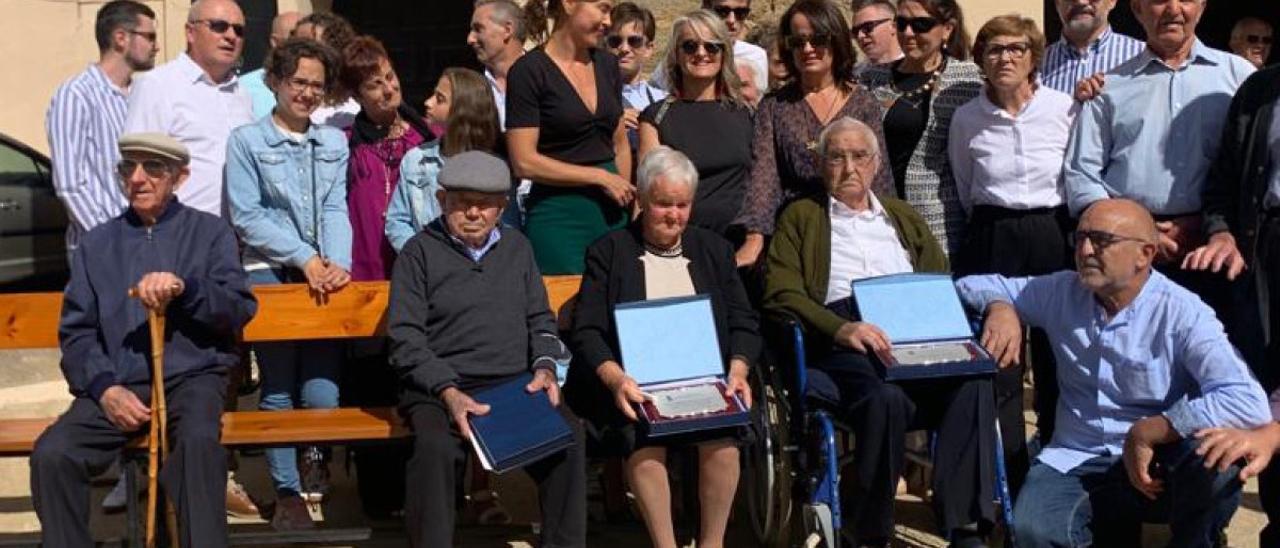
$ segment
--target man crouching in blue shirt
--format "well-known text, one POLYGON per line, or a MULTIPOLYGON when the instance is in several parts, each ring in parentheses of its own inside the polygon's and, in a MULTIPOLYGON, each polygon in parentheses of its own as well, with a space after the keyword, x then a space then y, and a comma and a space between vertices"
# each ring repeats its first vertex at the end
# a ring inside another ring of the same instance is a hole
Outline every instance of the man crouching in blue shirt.
POLYGON ((218 547, 227 545, 225 504, 226 458, 219 438, 226 369, 238 359, 236 336, 256 311, 256 302, 247 285, 232 227, 215 216, 182 206, 173 195, 189 174, 189 153, 181 143, 163 134, 141 133, 123 135, 117 142, 122 158, 117 167, 130 206, 123 214, 85 234, 74 254, 70 281, 65 291, 59 330, 62 369, 74 398, 70 408, 37 439, 30 461, 33 503, 42 526, 42 545, 48 547, 91 547, 89 479, 115 461, 126 442, 142 433, 150 418, 151 346, 146 309, 164 311, 167 323, 163 368, 172 450, 160 474, 160 483, 177 506, 181 547, 218 547), (138 299, 128 296, 136 288, 138 299))
POLYGON ((1009 279, 994 275, 965 277, 956 284, 967 304, 986 313, 983 341, 995 354, 1018 353, 1022 339, 1021 321, 1047 331, 1057 359, 1061 396, 1056 410, 1057 428, 1033 466, 1016 501, 1014 532, 1018 546, 1139 546, 1142 522, 1170 522, 1176 546, 1211 547, 1239 504, 1241 487, 1237 469, 1207 470, 1192 435, 1213 427, 1255 428, 1271 420, 1266 396, 1226 337, 1220 322, 1199 298, 1152 269, 1158 233, 1150 213, 1130 200, 1102 200, 1087 208, 1073 237, 1077 270, 1036 277, 1009 279))

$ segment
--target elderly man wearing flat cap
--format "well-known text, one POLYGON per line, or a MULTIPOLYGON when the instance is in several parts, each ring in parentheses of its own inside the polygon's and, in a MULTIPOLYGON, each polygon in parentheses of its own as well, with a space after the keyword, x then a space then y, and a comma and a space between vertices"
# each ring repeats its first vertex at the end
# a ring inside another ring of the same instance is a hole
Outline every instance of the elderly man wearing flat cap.
POLYGON ((227 544, 225 509, 226 458, 219 437, 226 368, 237 361, 236 336, 257 310, 240 264, 236 238, 229 225, 215 216, 182 205, 174 195, 189 173, 189 153, 183 145, 165 134, 137 133, 120 136, 118 145, 122 158, 116 167, 129 208, 119 216, 87 232, 73 254, 71 279, 65 291, 59 330, 62 369, 74 398, 70 408, 38 438, 30 460, 33 503, 42 525, 42 545, 48 547, 93 546, 89 530, 90 504, 89 479, 112 463, 129 440, 144 433, 150 418, 150 338, 147 320, 149 308, 163 312, 167 321, 163 367, 172 451, 160 475, 161 485, 177 505, 181 546, 219 547, 227 544))
POLYGON ((525 469, 538 485, 542 516, 541 547, 585 547, 586 519, 584 452, 578 422, 561 403, 555 369, 557 361, 568 360, 567 351, 557 336, 555 322, 529 241, 518 231, 498 228, 512 176, 507 164, 492 154, 471 150, 451 157, 439 173, 437 197, 443 214, 405 244, 393 268, 387 330, 392 341, 391 362, 402 378, 401 408, 416 435, 413 457, 407 468, 406 526, 412 546, 453 546, 457 474, 470 451, 467 415, 484 415, 490 408, 473 400, 469 394, 532 372, 528 392, 543 390, 575 429, 576 443, 569 448, 528 465, 525 469))

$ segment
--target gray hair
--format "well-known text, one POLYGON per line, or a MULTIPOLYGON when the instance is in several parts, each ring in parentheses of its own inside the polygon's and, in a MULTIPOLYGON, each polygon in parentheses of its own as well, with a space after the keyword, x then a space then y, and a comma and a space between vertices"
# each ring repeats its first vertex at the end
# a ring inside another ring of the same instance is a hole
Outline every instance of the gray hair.
POLYGON ((499 24, 510 24, 512 27, 513 39, 523 45, 527 38, 527 31, 523 9, 514 0, 475 0, 474 9, 478 9, 483 6, 493 6, 489 19, 499 24))
POLYGON ((868 144, 873 154, 879 156, 880 146, 879 140, 874 131, 865 123, 860 120, 847 116, 843 116, 833 121, 822 130, 818 137, 816 150, 819 155, 826 155, 828 141, 837 134, 849 132, 858 133, 868 144))
POLYGON ((699 176, 696 168, 685 154, 667 146, 663 145, 655 148, 644 155, 637 170, 636 178, 637 194, 643 198, 647 198, 649 193, 659 177, 666 177, 668 181, 678 181, 688 186, 692 192, 696 193, 699 176))

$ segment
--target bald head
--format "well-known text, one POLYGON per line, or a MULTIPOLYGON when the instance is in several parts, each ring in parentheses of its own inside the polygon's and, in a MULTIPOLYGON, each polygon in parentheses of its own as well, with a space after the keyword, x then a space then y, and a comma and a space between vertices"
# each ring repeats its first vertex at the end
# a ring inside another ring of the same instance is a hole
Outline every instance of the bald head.
POLYGON ((1152 243, 1156 242, 1159 234, 1152 215, 1145 207, 1135 201, 1128 199, 1107 199, 1098 201, 1087 208, 1081 217, 1081 225, 1089 224, 1117 235, 1134 238, 1138 238, 1152 243))
POLYGON ((1073 238, 1075 245, 1074 255, 1078 276, 1082 284, 1089 288, 1106 308, 1114 314, 1136 296, 1149 277, 1157 250, 1158 232, 1152 215, 1139 203, 1126 199, 1109 199, 1095 202, 1082 215, 1073 238))
POLYGON ((271 47, 274 48, 278 46, 288 39, 301 18, 301 14, 295 10, 278 14, 272 21, 271 33, 269 39, 271 47))

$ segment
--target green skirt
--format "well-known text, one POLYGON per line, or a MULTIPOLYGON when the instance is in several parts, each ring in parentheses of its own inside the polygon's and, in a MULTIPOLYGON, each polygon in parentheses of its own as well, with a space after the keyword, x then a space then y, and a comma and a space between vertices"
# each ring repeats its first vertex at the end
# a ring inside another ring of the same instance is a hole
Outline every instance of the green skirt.
MULTIPOLYGON (((586 248, 602 235, 626 225, 629 219, 627 209, 618 205, 599 187, 562 187, 542 184, 535 181, 526 200, 525 233, 532 245, 537 263, 543 275, 581 274, 584 270, 584 259, 586 248)), ((611 161, 595 166, 617 174, 616 165, 611 161)))

